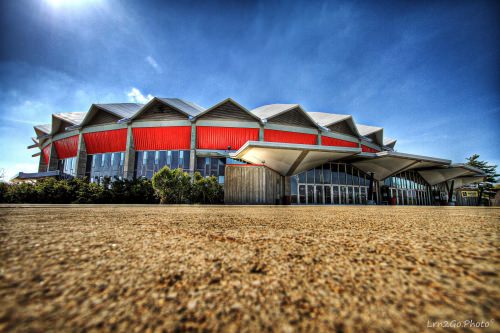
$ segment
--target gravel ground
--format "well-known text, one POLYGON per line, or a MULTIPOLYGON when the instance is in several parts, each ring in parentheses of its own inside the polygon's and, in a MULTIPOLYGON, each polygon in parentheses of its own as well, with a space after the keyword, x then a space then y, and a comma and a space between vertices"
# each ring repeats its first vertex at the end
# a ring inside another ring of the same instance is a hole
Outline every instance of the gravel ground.
POLYGON ((499 331, 500 309, 500 209, 457 207, 333 207, 145 206, 0 206, 0 331, 121 331, 125 332, 200 331, 250 332, 271 331, 339 331, 348 332, 371 331, 450 331, 444 328, 429 328, 428 325, 467 325, 466 319, 489 326, 471 331, 499 331))

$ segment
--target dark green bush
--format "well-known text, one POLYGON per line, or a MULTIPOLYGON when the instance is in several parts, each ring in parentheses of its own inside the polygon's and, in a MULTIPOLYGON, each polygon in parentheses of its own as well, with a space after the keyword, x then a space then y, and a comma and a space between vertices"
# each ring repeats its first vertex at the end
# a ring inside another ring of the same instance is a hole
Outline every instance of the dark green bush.
POLYGON ((191 194, 191 203, 212 204, 218 204, 223 203, 223 188, 218 182, 216 177, 212 176, 205 178, 198 172, 195 172, 193 179, 191 194))
POLYGON ((153 175, 152 182, 153 187, 160 198, 160 203, 171 204, 175 204, 188 203, 190 198, 192 189, 191 178, 188 174, 181 169, 171 169, 166 166, 153 175))
POLYGON ((13 203, 50 203, 63 204, 68 203, 95 204, 147 204, 160 202, 165 203, 195 203, 214 204, 223 202, 223 190, 215 177, 204 178, 196 172, 192 181, 189 175, 180 169, 170 169, 166 167, 155 174, 152 181, 145 178, 130 180, 116 180, 112 181, 106 177, 102 184, 89 183, 87 179, 76 178, 69 180, 57 180, 53 178, 40 180, 32 183, 18 183, 12 184, 0 183, 0 202, 13 203))

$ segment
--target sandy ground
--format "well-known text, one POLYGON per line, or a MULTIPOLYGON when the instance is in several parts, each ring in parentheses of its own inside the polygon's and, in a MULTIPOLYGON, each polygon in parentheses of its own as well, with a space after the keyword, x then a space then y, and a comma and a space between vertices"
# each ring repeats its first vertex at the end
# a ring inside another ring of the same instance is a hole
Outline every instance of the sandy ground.
POLYGON ((451 331, 445 328, 429 328, 438 325, 468 325, 467 320, 490 327, 471 329, 480 332, 499 331, 500 309, 500 209, 456 207, 299 207, 177 206, 171 207, 149 206, 135 207, 111 206, 0 206, 0 331, 32 331, 51 332, 92 330, 134 332, 186 331, 325 331, 351 332, 368 331, 451 331))

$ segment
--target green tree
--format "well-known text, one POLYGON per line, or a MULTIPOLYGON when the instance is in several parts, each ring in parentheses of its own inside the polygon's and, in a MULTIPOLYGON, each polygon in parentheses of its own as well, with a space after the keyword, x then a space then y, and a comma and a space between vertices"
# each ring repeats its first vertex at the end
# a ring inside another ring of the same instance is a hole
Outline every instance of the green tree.
POLYGON ((160 203, 167 204, 180 204, 189 202, 192 190, 191 177, 180 168, 173 170, 166 166, 153 175, 152 182, 153 187, 160 197, 160 203))
POLYGON ((494 183, 496 182, 496 178, 500 175, 496 173, 496 171, 497 165, 490 165, 488 162, 479 160, 480 155, 476 154, 475 154, 470 157, 466 158, 468 162, 465 164, 472 166, 481 170, 486 174, 486 178, 485 181, 494 183))
POLYGON ((191 200, 193 203, 212 204, 218 204, 223 202, 223 188, 218 182, 216 177, 212 176, 204 178, 199 172, 195 172, 194 176, 193 185, 192 195, 191 200))

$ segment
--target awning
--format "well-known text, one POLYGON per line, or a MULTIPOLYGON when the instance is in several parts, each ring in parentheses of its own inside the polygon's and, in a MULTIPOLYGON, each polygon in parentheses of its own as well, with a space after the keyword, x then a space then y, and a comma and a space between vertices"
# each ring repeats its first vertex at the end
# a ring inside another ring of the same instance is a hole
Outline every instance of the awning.
POLYGON ((55 177, 67 178, 71 178, 71 176, 65 174, 58 170, 53 170, 55 171, 40 172, 32 173, 28 173, 20 172, 15 176, 11 179, 11 182, 16 182, 41 179, 55 177))
MULTIPOLYGON (((485 176, 479 175, 475 175, 477 176, 470 176, 460 177, 453 179, 455 189, 458 189, 466 185, 474 183, 478 183, 484 181, 485 176)), ((448 181, 448 185, 451 186, 451 181, 452 180, 448 181)))
POLYGON ((464 164, 455 164, 446 167, 440 168, 435 168, 423 170, 419 170, 418 172, 430 186, 434 185, 454 179, 458 177, 465 176, 470 176, 481 175, 483 171, 464 164))
POLYGON ((282 143, 253 141, 249 141, 234 153, 229 154, 231 158, 238 159, 254 164, 262 164, 279 173, 284 176, 290 176, 323 164, 329 161, 340 159, 357 154, 361 152, 361 148, 335 147, 313 145, 282 143))
POLYGON ((353 162, 354 166, 366 173, 373 173, 375 179, 380 181, 386 178, 407 170, 422 168, 428 168, 441 166, 445 166, 451 164, 451 160, 440 159, 431 157, 408 154, 389 151, 378 152, 380 153, 368 154, 362 154, 363 160, 353 162))

